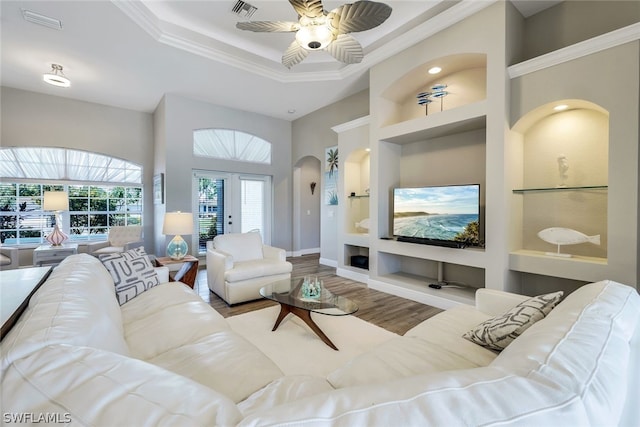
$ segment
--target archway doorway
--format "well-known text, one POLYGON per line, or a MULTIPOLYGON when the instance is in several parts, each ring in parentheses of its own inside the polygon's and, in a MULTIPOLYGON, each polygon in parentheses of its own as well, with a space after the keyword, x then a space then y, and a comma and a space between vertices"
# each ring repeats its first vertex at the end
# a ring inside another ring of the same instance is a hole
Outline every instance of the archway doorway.
POLYGON ((320 252, 320 220, 321 198, 321 160, 312 156, 306 156, 296 162, 293 175, 293 204, 294 208, 293 217, 293 255, 298 256, 320 252))

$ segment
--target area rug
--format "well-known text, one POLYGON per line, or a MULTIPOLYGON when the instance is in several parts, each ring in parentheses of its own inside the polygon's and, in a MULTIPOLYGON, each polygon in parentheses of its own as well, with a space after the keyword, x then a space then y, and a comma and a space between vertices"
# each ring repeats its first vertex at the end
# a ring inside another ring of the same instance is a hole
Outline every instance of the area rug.
POLYGON ((291 314, 286 317, 275 332, 271 330, 279 312, 279 305, 231 317, 226 319, 234 331, 249 340, 278 365, 281 370, 287 375, 307 374, 308 375, 325 376, 358 355, 398 335, 353 316, 330 316, 312 313, 312 318, 340 351, 335 351, 325 344, 302 320, 291 314))

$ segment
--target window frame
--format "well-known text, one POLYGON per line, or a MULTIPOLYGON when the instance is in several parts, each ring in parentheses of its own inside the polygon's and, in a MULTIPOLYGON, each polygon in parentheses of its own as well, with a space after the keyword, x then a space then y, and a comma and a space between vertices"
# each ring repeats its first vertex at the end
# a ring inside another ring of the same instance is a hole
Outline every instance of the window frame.
POLYGON ((29 246, 43 244, 45 236, 53 229, 54 213, 41 210, 44 191, 68 191, 71 210, 61 212, 62 230, 70 236, 69 241, 78 243, 92 241, 106 240, 110 226, 119 225, 143 225, 144 205, 143 169, 141 165, 104 154, 87 151, 56 147, 0 147, 0 241, 4 244, 15 246, 29 246), (84 205, 85 209, 73 210, 77 203, 84 205), (122 193, 120 197, 113 197, 118 190, 122 193), (42 161, 42 167, 36 167, 38 160, 42 161), (20 159, 27 159, 22 165, 20 159), (82 178, 87 179, 70 179, 70 177, 82 178), (81 216, 86 216, 84 223, 81 216))

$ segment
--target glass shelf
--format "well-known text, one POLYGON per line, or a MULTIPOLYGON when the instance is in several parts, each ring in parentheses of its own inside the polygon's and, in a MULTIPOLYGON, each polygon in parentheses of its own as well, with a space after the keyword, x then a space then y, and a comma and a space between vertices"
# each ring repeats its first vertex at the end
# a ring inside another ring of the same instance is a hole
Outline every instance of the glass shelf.
POLYGON ((362 194, 364 195, 351 195, 347 197, 349 198, 366 198, 371 197, 367 194, 362 194))
POLYGON ((562 187, 557 187, 537 188, 517 189, 511 190, 515 193, 522 194, 532 192, 549 192, 568 191, 591 190, 604 190, 608 189, 608 185, 596 185, 592 186, 584 186, 562 187))

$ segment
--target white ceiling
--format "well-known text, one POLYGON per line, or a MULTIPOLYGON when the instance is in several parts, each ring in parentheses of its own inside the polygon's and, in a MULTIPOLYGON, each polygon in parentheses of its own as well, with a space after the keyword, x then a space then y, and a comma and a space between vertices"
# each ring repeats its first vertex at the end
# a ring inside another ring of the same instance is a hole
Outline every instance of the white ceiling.
MULTIPOLYGON (((382 0, 393 8, 392 16, 380 26, 368 31, 352 34, 364 46, 365 58, 361 64, 344 65, 324 52, 313 52, 301 63, 289 70, 280 63, 282 54, 293 39, 293 33, 256 33, 235 29, 235 22, 246 19, 231 12, 236 0, 55 1, 15 1, 1 0, 1 84, 5 86, 152 113, 164 94, 174 94, 282 119, 293 120, 368 87, 368 68, 441 29, 489 5, 492 1, 474 0, 382 0), (42 74, 50 69, 52 62, 63 65, 65 75, 73 82, 70 88, 53 87, 42 82, 42 74), (25 21, 22 16, 22 8, 61 21, 63 29, 57 30, 25 21)), ((287 0, 246 0, 258 8, 250 20, 276 20, 297 21, 297 15, 287 0)), ((527 16, 559 2, 542 0, 515 1, 522 14, 527 16)), ((324 8, 330 10, 352 0, 339 1, 324 0, 324 8)))

